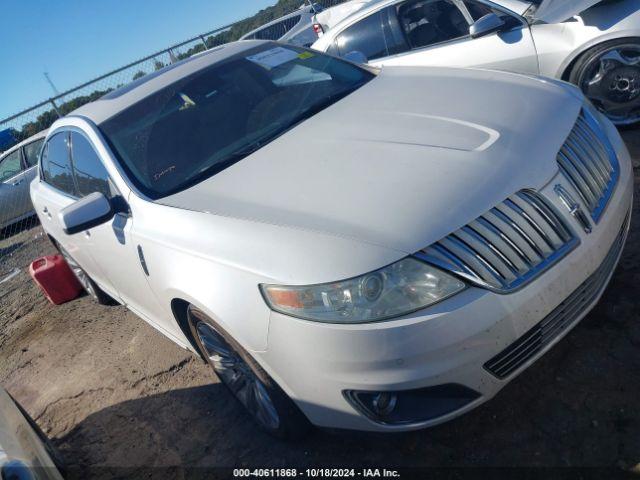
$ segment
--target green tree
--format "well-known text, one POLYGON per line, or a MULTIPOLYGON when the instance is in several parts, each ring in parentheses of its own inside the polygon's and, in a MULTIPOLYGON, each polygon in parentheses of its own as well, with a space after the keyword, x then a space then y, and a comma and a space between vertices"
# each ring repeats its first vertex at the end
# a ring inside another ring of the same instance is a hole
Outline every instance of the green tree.
POLYGON ((147 73, 141 70, 140 70, 133 75, 132 80, 133 81, 137 80, 147 75, 147 73))

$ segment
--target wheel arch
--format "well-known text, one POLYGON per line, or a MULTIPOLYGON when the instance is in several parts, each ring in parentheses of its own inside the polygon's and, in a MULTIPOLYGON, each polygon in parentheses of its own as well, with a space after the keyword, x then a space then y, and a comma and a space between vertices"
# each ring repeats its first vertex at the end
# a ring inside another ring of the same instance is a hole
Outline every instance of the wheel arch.
POLYGON ((170 304, 172 313, 181 331, 190 344, 193 351, 204 361, 206 361, 196 343, 190 328, 187 315, 187 310, 191 302, 178 297, 172 299, 170 304))
POLYGON ((636 30, 632 31, 626 31, 614 32, 596 37, 581 45, 568 56, 562 63, 556 75, 556 77, 566 81, 568 80, 572 70, 576 63, 582 56, 593 48, 608 42, 616 40, 629 40, 640 41, 640 30, 636 30))

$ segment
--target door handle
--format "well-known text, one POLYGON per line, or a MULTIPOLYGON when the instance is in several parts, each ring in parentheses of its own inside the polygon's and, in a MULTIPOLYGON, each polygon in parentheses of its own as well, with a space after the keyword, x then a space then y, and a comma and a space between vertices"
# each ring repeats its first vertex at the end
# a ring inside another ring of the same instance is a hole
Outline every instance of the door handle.
POLYGON ((12 183, 12 186, 18 186, 23 183, 24 180, 22 179, 19 180, 12 183))
POLYGON ((42 210, 42 211, 50 220, 52 217, 47 207, 45 205, 42 210))

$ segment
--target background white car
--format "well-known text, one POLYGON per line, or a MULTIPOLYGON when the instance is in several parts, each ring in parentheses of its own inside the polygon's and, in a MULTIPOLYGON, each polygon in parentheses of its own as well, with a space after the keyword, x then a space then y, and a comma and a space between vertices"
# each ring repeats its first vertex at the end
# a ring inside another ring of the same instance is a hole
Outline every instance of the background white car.
POLYGON ((30 193, 43 226, 98 301, 114 298, 182 346, 200 353, 263 429, 283 438, 299 435, 312 423, 323 427, 383 431, 412 430, 447 421, 485 402, 562 338, 597 303, 619 259, 629 227, 633 180, 629 154, 615 127, 567 83, 493 71, 411 67, 365 68, 318 52, 270 42, 244 41, 216 48, 165 69, 135 85, 121 88, 55 122, 48 135, 30 193))
POLYGON ((341 56, 350 55, 353 60, 367 60, 374 65, 481 67, 548 76, 570 81, 579 86, 588 98, 617 125, 636 124, 640 119, 640 2, 633 0, 600 1, 596 0, 543 0, 539 2, 518 0, 353 0, 339 6, 328 9, 316 16, 317 29, 326 31, 312 48, 341 56))
POLYGON ((36 175, 37 171, 36 166, 41 148, 47 131, 43 131, 19 143, 0 156, 0 230, 8 226, 35 214, 29 195, 29 185, 36 175))

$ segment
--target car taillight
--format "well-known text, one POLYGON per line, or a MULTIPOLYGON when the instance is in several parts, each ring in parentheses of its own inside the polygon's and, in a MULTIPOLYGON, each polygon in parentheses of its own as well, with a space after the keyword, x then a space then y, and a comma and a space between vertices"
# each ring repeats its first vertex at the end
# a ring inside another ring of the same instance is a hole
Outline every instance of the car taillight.
POLYGON ((314 23, 313 25, 313 29, 316 34, 317 34, 318 38, 322 37, 324 33, 324 31, 321 25, 317 23, 314 23))

